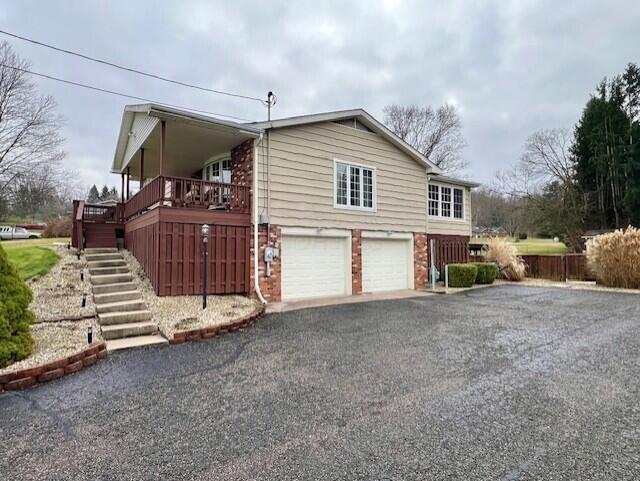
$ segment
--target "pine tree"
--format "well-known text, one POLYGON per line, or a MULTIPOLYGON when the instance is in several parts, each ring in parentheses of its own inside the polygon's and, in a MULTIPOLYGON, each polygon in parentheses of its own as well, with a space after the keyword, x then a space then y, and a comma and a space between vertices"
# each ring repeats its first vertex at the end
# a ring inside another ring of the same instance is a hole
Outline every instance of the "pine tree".
POLYGON ((99 201, 100 199, 100 194, 95 184, 90 188, 87 198, 87 202, 90 203, 95 203, 99 201))

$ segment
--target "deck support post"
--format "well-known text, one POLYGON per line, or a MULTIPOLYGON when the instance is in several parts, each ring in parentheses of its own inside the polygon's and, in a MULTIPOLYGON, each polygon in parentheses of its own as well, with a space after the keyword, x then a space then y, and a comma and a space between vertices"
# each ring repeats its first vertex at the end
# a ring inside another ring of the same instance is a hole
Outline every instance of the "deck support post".
POLYGON ((129 200, 130 196, 130 168, 131 167, 127 166, 126 173, 126 199, 129 200))
POLYGON ((140 148, 140 161, 139 182, 139 190, 142 190, 144 181, 144 148, 140 148))
POLYGON ((166 153, 166 123, 163 119, 161 122, 160 143, 160 156, 159 175, 162 176, 164 175, 164 168, 166 153))
POLYGON ((121 201, 124 205, 125 199, 125 182, 124 177, 125 175, 123 171, 121 174, 121 192, 120 190, 121 196, 121 201))

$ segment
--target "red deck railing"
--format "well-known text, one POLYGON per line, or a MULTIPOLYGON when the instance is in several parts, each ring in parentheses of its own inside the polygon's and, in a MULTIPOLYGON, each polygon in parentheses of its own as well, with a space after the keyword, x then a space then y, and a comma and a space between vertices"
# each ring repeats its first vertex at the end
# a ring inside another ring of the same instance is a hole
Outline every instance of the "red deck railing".
POLYGON ((208 181, 197 179, 163 176, 157 176, 126 202, 124 209, 124 218, 129 219, 140 214, 151 208, 158 206, 195 208, 223 210, 245 213, 249 213, 249 188, 242 185, 208 181))

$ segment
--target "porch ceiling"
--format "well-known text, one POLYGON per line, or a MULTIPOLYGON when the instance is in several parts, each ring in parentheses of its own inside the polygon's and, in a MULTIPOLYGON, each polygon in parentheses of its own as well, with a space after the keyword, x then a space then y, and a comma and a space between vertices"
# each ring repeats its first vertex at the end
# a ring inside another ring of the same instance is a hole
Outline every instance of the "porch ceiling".
POLYGON ((163 168, 165 175, 188 177, 201 168, 204 162, 213 156, 225 153, 246 140, 258 137, 261 131, 238 124, 161 107, 146 106, 128 106, 125 111, 112 171, 116 173, 124 172, 129 165, 132 178, 137 179, 140 175, 140 145, 144 150, 144 178, 151 178, 160 174, 161 119, 165 121, 165 137, 166 155, 163 168))

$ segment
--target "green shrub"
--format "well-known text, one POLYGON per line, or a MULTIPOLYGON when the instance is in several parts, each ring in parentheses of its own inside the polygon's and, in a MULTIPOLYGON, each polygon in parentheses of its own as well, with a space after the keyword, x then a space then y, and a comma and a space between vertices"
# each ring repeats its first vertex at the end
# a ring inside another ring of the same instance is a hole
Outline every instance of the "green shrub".
POLYGON ((448 267, 448 275, 449 287, 471 287, 475 282, 478 270, 474 264, 450 264, 448 267))
POLYGON ((25 358, 30 354, 33 344, 29 327, 35 318, 34 314, 27 309, 32 299, 32 293, 24 281, 20 279, 14 267, 9 263, 4 249, 0 246, 0 368, 25 358))
POLYGON ((492 284, 496 278, 498 273, 498 268, 496 264, 492 263, 474 263, 477 269, 476 284, 492 284))

